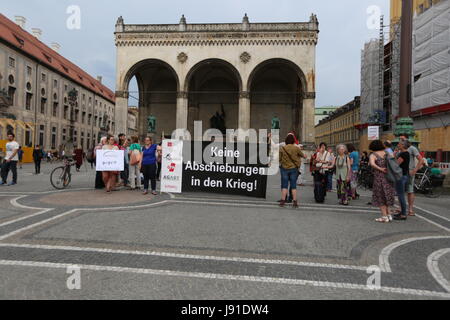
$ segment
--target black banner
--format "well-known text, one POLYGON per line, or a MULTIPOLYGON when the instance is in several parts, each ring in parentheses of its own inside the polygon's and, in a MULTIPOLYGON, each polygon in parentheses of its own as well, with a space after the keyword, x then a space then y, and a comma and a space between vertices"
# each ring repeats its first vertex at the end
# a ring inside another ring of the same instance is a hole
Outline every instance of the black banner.
POLYGON ((184 141, 183 154, 183 181, 182 188, 183 192, 204 192, 247 196, 251 197, 266 198, 268 163, 268 146, 263 144, 207 142, 194 142, 184 141))

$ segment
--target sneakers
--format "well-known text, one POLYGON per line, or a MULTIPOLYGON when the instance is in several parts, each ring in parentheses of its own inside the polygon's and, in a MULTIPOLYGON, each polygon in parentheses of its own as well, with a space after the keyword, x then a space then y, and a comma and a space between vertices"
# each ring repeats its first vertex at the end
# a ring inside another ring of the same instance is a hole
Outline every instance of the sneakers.
POLYGON ((8 185, 5 183, 5 182, 0 182, 0 186, 8 185))
POLYGON ((12 186, 18 184, 15 182, 11 182, 7 185, 10 186, 12 186))

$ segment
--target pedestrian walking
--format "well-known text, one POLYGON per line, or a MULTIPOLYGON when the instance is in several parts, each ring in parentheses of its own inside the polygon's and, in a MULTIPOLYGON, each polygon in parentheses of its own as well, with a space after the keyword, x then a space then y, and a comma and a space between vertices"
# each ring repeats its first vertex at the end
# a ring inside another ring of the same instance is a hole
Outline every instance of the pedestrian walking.
POLYGON ((408 181, 406 185, 406 191, 408 195, 408 216, 412 217, 415 216, 414 210, 415 194, 414 187, 414 183, 415 177, 418 171, 422 169, 424 165, 424 159, 416 147, 409 143, 409 136, 405 135, 402 135, 399 137, 400 141, 407 141, 410 146, 408 149, 410 155, 409 170, 409 177, 408 181))
POLYGON ((376 220, 376 222, 383 223, 387 223, 392 222, 393 218, 389 213, 389 207, 393 207, 395 200, 395 193, 394 186, 386 179, 387 169, 387 162, 385 148, 383 142, 379 140, 376 140, 371 143, 369 147, 373 152, 370 156, 369 159, 370 166, 374 169, 374 180, 372 200, 372 205, 379 207, 381 212, 382 217, 376 220))
POLYGON ((140 165, 142 169, 144 177, 144 190, 143 194, 147 195, 149 191, 149 180, 151 183, 151 192, 153 195, 157 195, 156 188, 156 171, 157 161, 156 157, 157 145, 153 143, 153 139, 150 137, 146 137, 144 142, 144 146, 142 149, 142 156, 140 165))
POLYGON ((347 154, 347 147, 342 144, 337 146, 337 155, 334 160, 333 165, 336 169, 337 191, 337 195, 339 200, 339 204, 344 205, 349 205, 349 200, 352 195, 350 184, 351 176, 351 162, 349 157, 347 154))
POLYGON ((280 207, 284 207, 286 203, 289 189, 292 193, 293 207, 298 209, 297 186, 297 181, 301 162, 304 157, 303 153, 300 149, 295 143, 295 137, 293 134, 289 134, 285 141, 285 146, 280 147, 279 154, 280 163, 281 179, 281 198, 280 207))
POLYGON ((395 220, 403 220, 401 221, 407 220, 407 207, 405 195, 405 190, 409 177, 409 171, 410 155, 408 151, 409 145, 408 141, 400 140, 398 146, 399 152, 397 155, 397 162, 402 170, 402 178, 396 182, 396 191, 397 195, 401 208, 400 212, 396 215, 394 217, 395 220))
MULTIPOLYGON (((106 192, 109 194, 113 191, 115 191, 116 183, 119 172, 117 171, 103 171, 102 174, 104 183, 106 188, 106 192)), ((102 150, 119 150, 119 148, 117 145, 115 138, 112 136, 108 136, 107 138, 107 142, 102 148, 102 150)))
POLYGON ((33 159, 35 166, 35 174, 38 175, 40 174, 41 167, 41 163, 43 156, 43 152, 40 146, 41 145, 36 145, 33 151, 33 159))
POLYGON ((18 165, 21 170, 22 168, 23 158, 24 152, 21 146, 19 146, 18 155, 18 165))
POLYGON ((353 201, 354 200, 359 199, 360 195, 357 192, 357 180, 360 167, 359 168, 360 161, 359 156, 359 152, 358 152, 353 144, 348 144, 347 147, 349 155, 349 157, 351 165, 351 173, 350 184, 352 196, 353 201))
POLYGON ((73 152, 76 167, 76 171, 79 172, 83 162, 83 155, 84 153, 82 148, 78 147, 76 147, 73 152))
POLYGON ((141 189, 141 180, 140 175, 141 169, 142 149, 139 143, 139 140, 137 136, 131 136, 131 144, 128 151, 130 159, 129 164, 129 176, 130 186, 131 190, 141 189))
POLYGON ((10 132, 7 134, 8 141, 6 144, 6 150, 5 159, 4 159, 1 172, 2 181, 0 185, 7 185, 7 180, 9 172, 11 170, 13 177, 12 181, 8 185, 17 185, 17 164, 19 160, 18 153, 20 145, 15 141, 15 137, 14 133, 10 132))

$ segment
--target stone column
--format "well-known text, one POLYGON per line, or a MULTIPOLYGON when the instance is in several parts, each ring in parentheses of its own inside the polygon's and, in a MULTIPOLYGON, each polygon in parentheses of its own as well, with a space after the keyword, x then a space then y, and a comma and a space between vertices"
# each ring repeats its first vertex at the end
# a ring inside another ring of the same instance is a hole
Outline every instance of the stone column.
POLYGON ((250 129, 251 124, 251 120, 250 93, 247 91, 242 91, 244 92, 240 92, 239 97, 239 124, 238 122, 239 127, 238 129, 246 130, 250 129))
POLYGON ((124 91, 116 91, 115 114, 115 130, 114 134, 125 133, 129 130, 127 130, 128 108, 128 92, 124 91))
POLYGON ((302 113, 302 144, 309 145, 314 144, 315 140, 315 92, 309 92, 304 95, 302 113))
POLYGON ((188 93, 183 91, 177 93, 177 99, 176 120, 176 128, 178 129, 182 129, 187 130, 188 128, 187 119, 188 121, 188 93))

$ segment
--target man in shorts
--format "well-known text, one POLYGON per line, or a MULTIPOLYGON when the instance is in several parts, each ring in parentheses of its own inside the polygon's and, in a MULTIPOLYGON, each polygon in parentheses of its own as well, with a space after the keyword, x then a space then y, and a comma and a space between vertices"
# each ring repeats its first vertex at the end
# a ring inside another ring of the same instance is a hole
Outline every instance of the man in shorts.
MULTIPOLYGON (((417 148, 410 144, 410 147, 408 149, 409 155, 410 153, 409 176, 408 181, 406 185, 406 191, 408 195, 409 216, 415 216, 414 209, 415 194, 414 193, 414 184, 415 176, 420 169, 424 166, 424 159, 417 148)), ((409 142, 409 136, 403 135, 398 138, 401 140, 409 142)))

